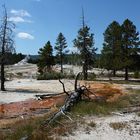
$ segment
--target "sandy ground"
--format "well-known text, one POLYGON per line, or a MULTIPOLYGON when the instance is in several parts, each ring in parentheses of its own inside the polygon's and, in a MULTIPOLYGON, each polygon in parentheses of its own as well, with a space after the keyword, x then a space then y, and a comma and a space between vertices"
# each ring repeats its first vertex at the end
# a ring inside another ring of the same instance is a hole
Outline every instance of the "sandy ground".
MULTIPOLYGON (((58 80, 46 80, 40 81, 33 79, 14 79, 16 80, 8 81, 5 84, 5 88, 6 86, 7 91, 0 91, 0 104, 4 103, 8 103, 20 101, 24 101, 31 98, 34 99, 36 98, 35 95, 42 94, 46 94, 59 93, 63 92, 63 90, 62 86, 58 80)), ((64 84, 65 82, 66 90, 68 91, 73 90, 74 86, 74 81, 70 80, 63 80, 64 84)))
POLYGON ((91 122, 95 122, 96 124, 96 126, 95 127, 91 127, 88 125, 81 125, 79 126, 79 130, 75 130, 77 131, 72 134, 74 135, 70 135, 66 137, 63 137, 60 139, 65 140, 114 140, 140 140, 140 117, 139 117, 135 114, 128 114, 121 116, 116 115, 114 116, 102 117, 96 118, 98 117, 86 117, 86 120, 85 120, 87 124, 91 122), (119 124, 123 124, 124 125, 116 130, 109 125, 113 123, 119 124))
MULTIPOLYGON (((9 103, 13 102, 24 101, 28 99, 35 99, 35 95, 38 94, 60 93, 63 91, 62 86, 59 82, 58 80, 49 80, 39 81, 34 78, 36 78, 37 70, 37 66, 34 64, 30 64, 27 63, 19 65, 6 66, 5 72, 6 70, 6 75, 8 75, 8 81, 5 82, 5 86, 7 91, 2 92, 1 90, 0 93, 0 104, 9 103)), ((72 90, 73 88, 73 81, 63 80, 65 83, 67 91, 68 90, 72 90)))

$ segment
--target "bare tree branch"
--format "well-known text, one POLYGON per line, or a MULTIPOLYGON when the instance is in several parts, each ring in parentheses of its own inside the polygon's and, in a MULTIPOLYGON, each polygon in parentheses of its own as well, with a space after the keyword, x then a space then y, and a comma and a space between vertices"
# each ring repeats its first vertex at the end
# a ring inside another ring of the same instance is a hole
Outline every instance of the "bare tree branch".
POLYGON ((66 92, 65 87, 63 82, 59 79, 59 82, 62 84, 63 88, 63 92, 67 94, 69 96, 68 92, 66 92))

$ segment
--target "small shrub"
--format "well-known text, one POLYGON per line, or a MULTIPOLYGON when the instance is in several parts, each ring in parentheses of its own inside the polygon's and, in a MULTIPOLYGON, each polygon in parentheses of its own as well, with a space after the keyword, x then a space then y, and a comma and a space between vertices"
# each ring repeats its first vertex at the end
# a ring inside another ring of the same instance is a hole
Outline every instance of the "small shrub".
POLYGON ((55 80, 60 78, 61 79, 66 78, 70 79, 74 79, 75 75, 73 74, 68 74, 56 72, 52 71, 53 72, 49 72, 38 75, 38 78, 36 79, 41 80, 55 80))
POLYGON ((48 72, 46 73, 44 73, 38 76, 38 80, 48 80, 53 79, 51 80, 56 79, 63 78, 64 77, 63 74, 55 72, 49 72, 51 73, 48 72))
POLYGON ((96 74, 94 73, 89 73, 88 76, 88 80, 95 80, 96 76, 96 74))
POLYGON ((140 117, 140 111, 137 115, 140 117))
POLYGON ((139 71, 135 71, 134 74, 134 78, 140 78, 140 74, 139 71))
POLYGON ((16 74, 19 76, 23 76, 23 73, 19 72, 16 74))

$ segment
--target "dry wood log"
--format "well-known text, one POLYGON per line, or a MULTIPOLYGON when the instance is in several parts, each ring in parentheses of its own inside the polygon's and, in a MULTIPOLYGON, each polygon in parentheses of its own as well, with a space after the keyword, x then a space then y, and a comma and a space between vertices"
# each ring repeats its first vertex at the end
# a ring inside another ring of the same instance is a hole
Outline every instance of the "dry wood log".
MULTIPOLYGON (((83 95, 88 97, 89 99, 91 98, 87 95, 86 94, 85 90, 86 91, 90 91, 84 86, 77 87, 77 85, 78 79, 81 74, 82 73, 78 73, 75 80, 75 84, 74 87, 75 85, 75 90, 71 92, 66 92, 65 89, 64 83, 59 79, 59 81, 63 86, 63 88, 64 94, 65 92, 67 96, 64 104, 61 108, 60 106, 60 108, 58 112, 57 112, 46 121, 45 122, 44 124, 48 124, 47 125, 54 121, 55 121, 55 119, 61 116, 62 115, 63 115, 70 119, 71 120, 72 120, 67 114, 68 110, 69 112, 72 106, 73 106, 81 100, 83 95)), ((94 94, 96 98, 96 96, 93 92, 92 94, 94 94)))

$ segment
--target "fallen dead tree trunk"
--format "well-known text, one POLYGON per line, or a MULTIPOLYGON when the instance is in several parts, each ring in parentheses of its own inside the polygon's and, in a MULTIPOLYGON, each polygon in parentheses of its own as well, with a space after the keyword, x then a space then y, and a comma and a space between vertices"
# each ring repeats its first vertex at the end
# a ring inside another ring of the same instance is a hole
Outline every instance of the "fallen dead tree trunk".
MULTIPOLYGON (((70 119, 71 120, 72 120, 67 114, 70 110, 72 106, 73 106, 77 103, 82 99, 82 96, 86 96, 89 100, 91 98, 86 94, 86 90, 87 91, 91 92, 85 87, 84 85, 80 86, 77 88, 77 85, 78 79, 82 73, 78 73, 75 80, 75 90, 71 92, 66 92, 65 87, 63 82, 59 79, 59 82, 63 85, 63 89, 64 93, 66 93, 67 96, 64 104, 62 107, 61 106, 58 112, 57 112, 46 121, 45 122, 44 124, 48 124, 47 125, 54 121, 54 120, 62 115, 63 115, 70 119)), ((95 95, 95 99, 96 97, 96 95, 94 93, 90 92, 93 94, 95 95)))

